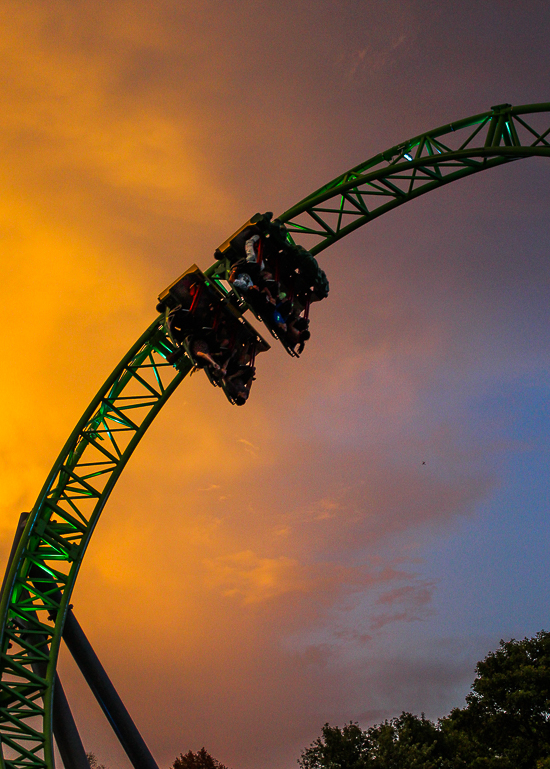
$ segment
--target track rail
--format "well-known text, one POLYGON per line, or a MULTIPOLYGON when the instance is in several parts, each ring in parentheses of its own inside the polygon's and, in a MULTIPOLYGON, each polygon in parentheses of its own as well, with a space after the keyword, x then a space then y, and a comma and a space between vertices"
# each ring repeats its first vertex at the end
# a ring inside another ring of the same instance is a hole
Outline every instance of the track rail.
POLYGON ((315 255, 355 230, 394 208, 446 184, 482 171, 523 158, 537 156, 550 156, 550 103, 513 107, 507 104, 494 107, 490 111, 446 125, 407 140, 371 158, 334 179, 283 213, 279 218, 287 227, 292 238, 299 237, 301 243, 315 255))
POLYGON ((45 767, 54 765, 52 741, 52 697, 58 652, 69 600, 85 550, 105 503, 129 458, 153 419, 192 366, 185 358, 177 371, 163 357, 173 350, 163 331, 163 318, 158 318, 131 348, 89 405, 57 459, 30 515, 12 564, 0 605, 2 628, 0 699, 0 733, 4 765, 14 767, 45 767))
MULTIPOLYGON (((192 367, 186 356, 179 360, 177 370, 166 362, 166 355, 174 349, 163 328, 163 317, 156 319, 117 366, 83 414, 56 461, 30 515, 8 575, 0 603, 0 769, 53 769, 52 706, 57 658, 70 598, 86 548, 104 505, 129 458, 158 412, 192 367)), ((297 237, 314 255, 386 212, 425 193, 471 174, 526 157, 550 155, 550 103, 515 107, 499 105, 488 112, 447 125, 408 140, 356 166, 298 203, 279 217, 286 225, 292 238, 297 237)), ((221 263, 216 263, 207 273, 215 274, 221 263)))

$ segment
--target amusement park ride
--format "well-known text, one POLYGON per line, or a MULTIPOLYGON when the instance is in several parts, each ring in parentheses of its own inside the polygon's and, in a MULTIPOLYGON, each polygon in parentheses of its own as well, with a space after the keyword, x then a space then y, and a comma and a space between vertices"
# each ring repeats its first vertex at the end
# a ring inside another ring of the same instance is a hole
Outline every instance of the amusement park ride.
POLYGON ((328 282, 314 257, 339 239, 390 210, 425 193, 456 180, 505 163, 532 156, 550 156, 550 103, 516 107, 506 104, 417 136, 373 157, 336 178, 273 220, 270 214, 256 215, 215 251, 216 262, 203 273, 194 265, 159 295, 158 316, 117 365, 81 417, 57 459, 31 512, 21 514, 3 583, 0 606, 0 732, 2 769, 54 769, 54 735, 65 769, 89 769, 87 758, 56 670, 60 644, 63 639, 112 726, 135 769, 158 769, 156 764, 75 617, 69 600, 89 541, 105 503, 137 444, 173 391, 193 368, 202 368, 213 385, 219 386, 232 404, 243 405, 249 397, 257 355, 270 347, 243 315, 249 310, 293 357, 300 355, 309 336, 310 306, 328 295, 328 282))

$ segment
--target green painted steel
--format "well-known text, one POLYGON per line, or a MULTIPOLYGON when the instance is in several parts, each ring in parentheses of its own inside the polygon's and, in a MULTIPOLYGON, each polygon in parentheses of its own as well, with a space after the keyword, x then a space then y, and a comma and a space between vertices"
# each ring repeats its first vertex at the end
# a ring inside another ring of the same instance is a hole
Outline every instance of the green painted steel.
POLYGON ((0 606, 2 621, 2 677, 0 683, 0 732, 3 764, 15 767, 53 767, 52 724, 53 681, 66 610, 86 547, 104 505, 126 463, 148 426, 191 367, 190 361, 183 360, 178 371, 166 362, 165 356, 174 349, 165 335, 162 318, 158 318, 135 344, 115 369, 86 410, 57 459, 32 511, 14 558, 0 606))
MULTIPOLYGON (((13 561, 0 602, 0 732, 2 769, 53 769, 52 716, 53 684, 65 616, 82 559, 100 514, 127 461, 155 416, 192 367, 184 355, 175 367, 168 364, 165 356, 174 350, 161 317, 156 319, 114 370, 82 416, 55 463, 31 513, 13 561)), ((488 112, 447 125, 408 140, 355 167, 301 201, 278 218, 286 224, 291 239, 298 238, 314 255, 378 216, 433 189, 483 170, 522 158, 550 154, 550 103, 515 107, 499 105, 488 112)), ((223 263, 217 261, 207 273, 220 276, 223 263)))
POLYGON ((550 103, 513 107, 507 104, 499 105, 487 112, 434 129, 397 145, 353 168, 322 187, 283 213, 279 218, 286 226, 292 239, 299 237, 301 243, 313 254, 317 254, 358 228, 396 207, 432 190, 459 179, 496 166, 523 158, 550 154, 550 103))

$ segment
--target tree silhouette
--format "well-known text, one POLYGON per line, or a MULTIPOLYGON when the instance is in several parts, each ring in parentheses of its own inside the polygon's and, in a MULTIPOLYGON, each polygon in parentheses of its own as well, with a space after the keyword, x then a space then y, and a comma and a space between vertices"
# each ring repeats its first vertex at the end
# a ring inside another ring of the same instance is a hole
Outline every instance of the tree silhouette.
POLYGON ((407 713, 366 730, 351 722, 342 728, 325 724, 321 736, 303 752, 298 762, 301 769, 550 769, 550 632, 540 631, 535 637, 501 642, 500 647, 476 665, 476 678, 466 699, 466 707, 454 709, 450 715, 434 723, 428 719, 407 713))
POLYGON ((181 754, 177 757, 172 765, 173 769, 228 769, 227 767, 212 757, 204 747, 196 753, 189 751, 186 755, 181 754))
POLYGON ((106 769, 105 765, 99 763, 96 755, 92 752, 87 752, 86 755, 90 768, 91 769, 106 769))

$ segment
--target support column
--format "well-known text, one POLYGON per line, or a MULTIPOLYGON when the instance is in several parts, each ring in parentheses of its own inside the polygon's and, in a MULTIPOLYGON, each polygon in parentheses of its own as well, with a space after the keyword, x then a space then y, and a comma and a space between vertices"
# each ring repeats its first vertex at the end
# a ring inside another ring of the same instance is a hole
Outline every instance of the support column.
POLYGON ((58 674, 56 674, 53 695, 53 731, 56 743, 65 769, 90 769, 90 765, 66 696, 58 674))
POLYGON ((63 639, 97 700, 104 712, 127 755, 135 769, 159 769, 153 757, 91 645, 75 617, 71 609, 68 610, 63 633, 63 639))

